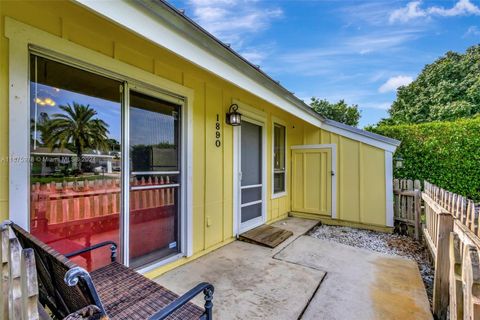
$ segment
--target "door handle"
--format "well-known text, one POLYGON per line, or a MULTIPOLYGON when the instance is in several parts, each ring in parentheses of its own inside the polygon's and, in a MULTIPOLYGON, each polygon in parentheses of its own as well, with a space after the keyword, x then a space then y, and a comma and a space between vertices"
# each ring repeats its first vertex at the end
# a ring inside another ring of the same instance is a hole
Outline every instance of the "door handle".
POLYGON ((335 171, 331 171, 331 176, 335 176, 335 171))

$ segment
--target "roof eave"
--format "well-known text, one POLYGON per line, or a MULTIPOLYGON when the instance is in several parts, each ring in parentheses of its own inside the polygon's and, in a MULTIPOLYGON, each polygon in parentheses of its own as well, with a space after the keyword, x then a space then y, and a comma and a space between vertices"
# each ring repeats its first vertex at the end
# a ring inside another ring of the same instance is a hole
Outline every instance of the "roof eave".
POLYGON ((326 129, 343 135, 348 137, 349 133, 359 137, 354 140, 358 140, 390 152, 395 152, 396 148, 401 144, 401 141, 391 138, 374 133, 351 126, 329 119, 325 119, 322 125, 322 127, 326 129))

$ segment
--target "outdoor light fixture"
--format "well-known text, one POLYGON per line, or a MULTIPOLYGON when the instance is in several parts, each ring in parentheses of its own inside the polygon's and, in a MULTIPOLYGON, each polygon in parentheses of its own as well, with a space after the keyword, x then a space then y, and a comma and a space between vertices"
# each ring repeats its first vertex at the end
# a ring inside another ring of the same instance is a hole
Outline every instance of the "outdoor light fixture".
POLYGON ((57 103, 50 98, 46 98, 42 99, 37 97, 34 100, 35 103, 40 105, 43 106, 55 106, 56 104, 57 103))
POLYGON ((237 126, 241 125, 241 115, 238 111, 238 105, 236 104, 232 104, 229 109, 229 111, 226 115, 226 120, 227 124, 229 124, 233 126, 237 126))
POLYGON ((398 168, 403 168, 403 161, 404 159, 400 156, 398 156, 394 158, 395 163, 395 167, 398 168))

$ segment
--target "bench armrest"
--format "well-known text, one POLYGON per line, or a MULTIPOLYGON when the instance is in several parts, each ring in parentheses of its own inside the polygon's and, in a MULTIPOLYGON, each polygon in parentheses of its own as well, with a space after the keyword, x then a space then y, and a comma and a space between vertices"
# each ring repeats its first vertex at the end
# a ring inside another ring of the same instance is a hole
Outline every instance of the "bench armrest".
POLYGON ((205 282, 199 284, 169 304, 167 306, 150 317, 149 320, 162 320, 167 318, 167 317, 187 303, 199 294, 203 292, 205 296, 205 311, 201 318, 207 320, 212 320, 212 311, 213 305, 212 301, 213 297, 214 289, 213 285, 205 282))
POLYGON ((105 246, 110 245, 111 255, 111 262, 115 262, 116 261, 117 253, 117 245, 115 242, 111 241, 105 241, 100 243, 78 250, 65 254, 63 255, 68 258, 69 258, 80 255, 87 252, 100 248, 105 246))

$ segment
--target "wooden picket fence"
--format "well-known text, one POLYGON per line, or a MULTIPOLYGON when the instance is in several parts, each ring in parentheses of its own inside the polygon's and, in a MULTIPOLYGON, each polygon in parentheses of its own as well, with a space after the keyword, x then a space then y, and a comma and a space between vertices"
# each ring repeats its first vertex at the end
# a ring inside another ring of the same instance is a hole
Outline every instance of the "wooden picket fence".
POLYGON ((435 262, 435 269, 433 307, 434 313, 438 319, 447 319, 448 313, 451 319, 480 319, 480 269, 479 254, 480 250, 479 225, 479 213, 473 201, 438 187, 425 181, 422 196, 424 202, 426 222, 423 231, 424 238, 435 262))
POLYGON ((410 227, 414 228, 414 237, 416 240, 420 240, 421 228, 421 183, 419 180, 401 179, 394 179, 393 191, 394 193, 394 218, 398 225, 405 225, 407 229, 406 231, 401 231, 408 233, 410 227))
POLYGON ((0 232, 0 255, 2 264, 0 270, 1 279, 0 280, 0 319, 31 320, 35 320, 40 318, 39 313, 38 300, 39 294, 36 268, 35 261, 35 255, 33 249, 22 249, 21 245, 11 229, 7 224, 2 224, 0 232))
POLYGON ((427 182, 425 182, 425 191, 431 198, 455 217, 457 222, 463 225, 476 235, 480 237, 480 232, 479 227, 480 223, 479 216, 479 208, 475 205, 474 201, 460 195, 445 190, 427 182))
MULTIPOLYGON (((49 221, 50 225, 115 215, 118 215, 120 210, 120 179, 105 179, 90 181, 86 180, 78 182, 51 183, 45 184, 36 183, 31 186, 31 216, 33 222, 44 220, 49 221)), ((132 188, 139 187, 146 187, 148 188, 130 191, 130 210, 137 210, 155 208, 173 205, 175 201, 175 197, 177 189, 173 187, 163 188, 159 189, 155 188, 149 189, 148 186, 156 186, 170 183, 170 177, 164 178, 153 177, 137 179, 131 179, 130 184, 132 188)))

